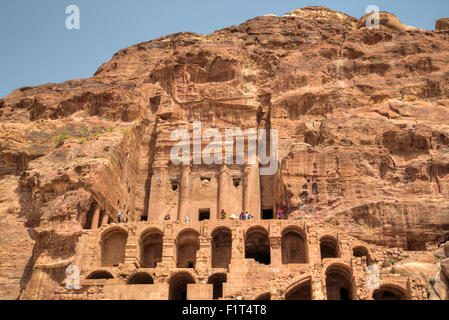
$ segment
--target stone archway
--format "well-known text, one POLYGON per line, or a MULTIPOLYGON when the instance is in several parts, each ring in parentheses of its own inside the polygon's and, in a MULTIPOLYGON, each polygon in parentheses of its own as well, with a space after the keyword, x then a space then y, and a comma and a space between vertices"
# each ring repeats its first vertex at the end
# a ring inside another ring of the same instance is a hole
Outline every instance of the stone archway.
POLYGON ((362 246, 358 246, 353 248, 353 256, 356 257, 360 257, 358 258, 365 257, 366 259, 367 264, 369 267, 372 263, 372 260, 368 250, 366 247, 362 246))
POLYGON ((266 301, 272 300, 271 299, 271 293, 269 292, 262 294, 256 297, 255 300, 266 301))
POLYGON ((187 285, 195 283, 193 276, 186 272, 182 272, 174 275, 170 278, 169 283, 169 300, 187 300, 187 285))
POLYGON ((217 274, 211 275, 208 280, 208 284, 213 284, 213 299, 215 300, 220 298, 223 297, 223 285, 227 280, 227 275, 224 273, 219 273, 217 274))
POLYGON ((153 229, 143 233, 140 240, 140 257, 141 263, 144 268, 155 268, 158 263, 162 261, 163 233, 157 229, 153 229))
POLYGON ((307 263, 308 259, 307 249, 305 237, 303 233, 297 228, 286 228, 282 234, 281 246, 282 256, 282 264, 298 264, 307 263))
POLYGON ((401 288, 395 286, 387 285, 381 285, 380 288, 374 291, 372 296, 374 300, 406 300, 407 296, 404 290, 401 288))
POLYGON ((248 230, 246 234, 245 241, 245 259, 253 259, 257 262, 261 264, 270 265, 271 261, 270 252, 270 246, 268 232, 262 227, 253 227, 248 230))
POLYGON ((352 274, 350 270, 347 266, 341 265, 332 265, 326 269, 326 284, 327 300, 354 300, 354 287, 353 278, 352 274))
POLYGON ((176 239, 177 255, 177 268, 194 268, 196 263, 196 254, 199 249, 199 245, 200 243, 199 239, 199 235, 197 231, 192 229, 188 229, 183 231, 179 233, 176 239))
POLYGON ((286 292, 285 296, 285 300, 312 300, 312 289, 311 280, 309 279, 301 282, 286 292))
POLYGON ((226 228, 218 228, 212 232, 212 268, 227 268, 230 264, 232 252, 232 233, 230 229, 226 228))
POLYGON ((332 258, 339 258, 340 256, 339 248, 337 239, 333 237, 329 236, 325 236, 320 239, 320 247, 321 259, 332 258))
POLYGON ((122 263, 124 263, 125 257, 125 252, 128 235, 126 231, 120 228, 121 229, 114 229, 108 232, 102 237, 101 260, 101 265, 104 267, 108 267, 117 266, 122 263))
POLYGON ((128 284, 142 284, 140 285, 154 284, 154 281, 152 277, 147 273, 143 272, 139 272, 130 277, 128 281, 128 284))

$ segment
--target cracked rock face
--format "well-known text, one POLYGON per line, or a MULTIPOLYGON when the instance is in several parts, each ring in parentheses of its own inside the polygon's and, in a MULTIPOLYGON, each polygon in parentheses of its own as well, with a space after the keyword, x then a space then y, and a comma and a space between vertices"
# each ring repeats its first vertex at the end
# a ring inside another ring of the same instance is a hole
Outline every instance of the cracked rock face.
MULTIPOLYGON (((425 31, 404 25, 393 14, 381 13, 381 29, 368 30, 364 27, 367 16, 358 19, 323 7, 310 7, 293 11, 282 17, 271 16, 260 17, 206 35, 178 33, 120 50, 90 78, 18 89, 0 101, 0 234, 3 245, 0 251, 0 298, 16 298, 25 292, 36 265, 51 268, 52 264, 71 259, 77 250, 77 240, 89 219, 88 214, 96 202, 111 218, 120 207, 129 221, 138 221, 149 213, 150 186, 161 177, 152 173, 169 158, 169 133, 176 128, 191 128, 192 120, 201 120, 208 128, 270 128, 279 130, 279 164, 277 191, 271 190, 272 179, 261 179, 261 195, 277 193, 272 200, 292 218, 310 219, 344 230, 349 235, 372 244, 414 251, 436 250, 437 244, 449 238, 449 50, 447 19, 438 20, 436 31, 425 31)), ((441 266, 447 272, 447 259, 441 266)), ((164 193, 156 201, 164 202, 164 193)))
POLYGON ((442 31, 448 31, 449 29, 449 18, 442 18, 436 21, 436 25, 435 30, 442 31))
POLYGON ((444 244, 444 248, 445 256, 449 258, 449 241, 444 244))

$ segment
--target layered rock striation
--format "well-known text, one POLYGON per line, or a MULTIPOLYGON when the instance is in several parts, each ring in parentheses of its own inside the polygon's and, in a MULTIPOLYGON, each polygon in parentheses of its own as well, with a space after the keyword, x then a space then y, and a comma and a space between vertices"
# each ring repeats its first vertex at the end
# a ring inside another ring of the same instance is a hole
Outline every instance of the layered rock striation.
MULTIPOLYGON (((132 224, 159 223, 168 212, 172 219, 183 221, 187 215, 195 222, 203 218, 219 221, 222 207, 229 213, 250 212, 258 220, 274 218, 278 209, 283 209, 285 219, 317 223, 370 245, 430 254, 449 238, 449 39, 445 20, 438 20, 435 31, 427 31, 403 25, 393 14, 381 12, 380 29, 365 28, 366 16, 359 19, 323 7, 309 7, 291 12, 282 17, 267 15, 205 35, 186 32, 166 36, 121 50, 95 72, 92 78, 18 89, 0 101, 0 236, 3 244, 0 250, 0 298, 52 298, 65 277, 65 268, 81 255, 98 245, 98 237, 92 242, 80 241, 88 233, 117 222, 116 211, 123 211, 123 222, 132 224), (169 138, 174 129, 184 129, 192 133, 194 121, 201 121, 203 129, 274 129, 278 130, 279 170, 275 175, 259 176, 259 166, 206 164, 177 166, 170 163, 170 151, 176 143, 169 138)), ((433 264, 439 270, 440 261, 431 254, 429 258, 409 262, 433 264)), ((443 259, 445 267, 437 297, 443 297, 448 261, 443 259)), ((397 267, 391 272, 403 275, 410 269, 397 267)), ((131 258, 127 257, 127 263, 140 265, 131 258)), ((238 296, 229 288, 228 297, 238 296)))

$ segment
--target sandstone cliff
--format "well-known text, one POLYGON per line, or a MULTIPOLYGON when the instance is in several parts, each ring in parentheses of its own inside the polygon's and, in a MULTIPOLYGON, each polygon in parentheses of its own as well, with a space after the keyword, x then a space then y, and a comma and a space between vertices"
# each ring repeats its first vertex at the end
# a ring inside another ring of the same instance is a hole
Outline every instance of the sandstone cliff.
MULTIPOLYGON (((185 32, 167 36, 121 50, 95 72, 92 78, 18 89, 0 101, 0 298, 27 298, 35 288, 27 286, 35 268, 51 268, 54 263, 67 264, 75 254, 78 238, 88 221, 88 214, 95 199, 112 221, 117 210, 122 208, 128 221, 137 221, 148 215, 154 161, 167 154, 169 132, 175 128, 188 126, 196 116, 217 129, 237 124, 245 128, 275 128, 279 130, 279 188, 276 192, 277 202, 293 218, 311 219, 345 230, 349 235, 372 244, 400 248, 411 251, 436 251, 439 243, 449 240, 449 38, 446 19, 438 22, 435 32, 405 26, 393 14, 381 13, 381 29, 368 30, 364 26, 365 16, 360 20, 326 8, 310 7, 293 11, 282 17, 264 16, 206 35, 185 32), (245 114, 254 111, 259 115, 255 119, 245 114)), ((65 276, 59 272, 48 283, 47 290, 51 291, 65 276)))

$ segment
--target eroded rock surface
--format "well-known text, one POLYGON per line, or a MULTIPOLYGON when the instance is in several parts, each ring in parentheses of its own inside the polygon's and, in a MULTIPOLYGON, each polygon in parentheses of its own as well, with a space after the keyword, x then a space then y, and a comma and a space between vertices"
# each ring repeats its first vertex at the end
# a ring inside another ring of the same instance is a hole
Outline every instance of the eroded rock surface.
POLYGON ((448 31, 449 29, 449 18, 442 18, 436 21, 436 25, 435 29, 439 31, 448 31))
MULTIPOLYGON (((65 268, 89 250, 97 250, 98 237, 93 242, 79 241, 91 229, 104 228, 115 221, 117 211, 122 210, 125 223, 160 222, 165 214, 182 221, 187 215, 196 222, 208 207, 210 220, 218 220, 221 207, 231 214, 247 210, 258 220, 282 208, 287 219, 317 223, 374 246, 412 251, 410 264, 420 257, 416 252, 431 253, 438 250, 438 244, 449 239, 449 43, 444 19, 437 22, 436 31, 426 31, 403 25, 395 15, 381 12, 381 29, 365 28, 366 16, 359 19, 322 7, 310 7, 293 11, 282 17, 267 15, 205 35, 182 33, 170 35, 121 50, 97 70, 92 78, 18 89, 0 101, 0 234, 3 244, 0 250, 0 298, 53 298, 65 277, 65 268), (279 171, 273 176, 258 176, 258 168, 243 166, 198 165, 187 168, 170 165, 170 132, 183 127, 192 132, 192 121, 201 121, 203 129, 277 129, 279 133, 279 171)), ((396 266, 393 271, 417 288, 415 298, 429 298, 423 292, 441 262, 427 256, 420 262, 429 264, 396 266), (418 280, 406 280, 418 271, 418 280)), ((443 298, 444 278, 436 296, 443 298)), ((447 277, 447 259, 440 264, 447 277)), ((236 227, 236 242, 244 237, 236 227)), ((237 270, 230 268, 228 281, 237 270)), ((239 297, 238 293, 230 292, 228 297, 239 297)), ((127 262, 139 266, 127 255, 127 262)), ((95 269, 94 261, 85 270, 95 269)), ((324 298, 321 292, 313 297, 324 298)))

